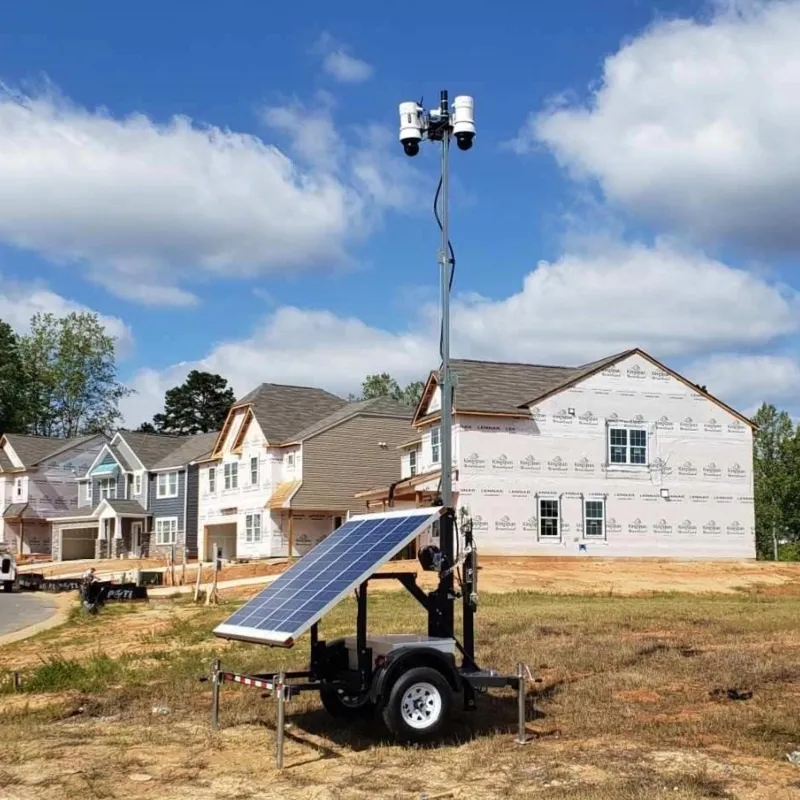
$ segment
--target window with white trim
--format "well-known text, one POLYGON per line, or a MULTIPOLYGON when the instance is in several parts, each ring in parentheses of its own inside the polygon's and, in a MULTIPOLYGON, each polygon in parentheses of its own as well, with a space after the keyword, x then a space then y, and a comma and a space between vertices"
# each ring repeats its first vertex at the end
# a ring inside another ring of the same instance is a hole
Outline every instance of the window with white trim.
POLYGON ((142 477, 141 473, 134 474, 133 489, 133 494, 138 495, 142 494, 142 477))
POLYGON ((409 453, 409 458, 410 476, 415 476, 417 473, 417 451, 412 449, 409 453))
POLYGON ((294 468, 295 464, 295 454, 296 453, 292 452, 287 454, 286 458, 286 462, 287 468, 294 468))
POLYGON ((157 473, 156 497, 159 499, 168 498, 173 498, 178 496, 178 471, 173 472, 157 473))
POLYGON ((23 494, 23 479, 18 477, 15 481, 15 498, 21 498, 23 494))
POLYGON ((229 462, 224 465, 224 490, 238 489, 238 462, 229 462))
POLYGON ((605 537, 605 503, 603 500, 593 499, 584 501, 584 538, 597 539, 601 539, 605 537))
POLYGON ((216 493, 216 468, 211 466, 208 470, 208 491, 211 495, 216 493))
POLYGON ((439 425, 431 429, 431 459, 432 463, 440 463, 441 436, 441 429, 439 425))
POLYGON ((559 501, 556 499, 539 499, 539 535, 540 539, 556 539, 560 538, 559 512, 559 501))
POLYGON ((117 483, 116 478, 104 478, 99 481, 99 493, 101 499, 116 499, 117 483))
POLYGON ((256 456, 250 458, 250 482, 252 486, 257 486, 259 483, 259 458, 256 456))
POLYGON ((642 428, 628 428, 610 427, 608 441, 609 447, 609 464, 614 465, 647 466, 647 430, 642 428))
POLYGON ((261 542, 261 525, 262 517, 260 513, 246 514, 246 526, 245 536, 246 542, 261 542))
POLYGON ((93 501, 93 484, 91 478, 86 484, 86 493, 87 505, 91 505, 93 501))
POLYGON ((177 540, 178 521, 177 517, 166 517, 162 518, 157 518, 155 521, 156 545, 166 545, 175 544, 177 540))

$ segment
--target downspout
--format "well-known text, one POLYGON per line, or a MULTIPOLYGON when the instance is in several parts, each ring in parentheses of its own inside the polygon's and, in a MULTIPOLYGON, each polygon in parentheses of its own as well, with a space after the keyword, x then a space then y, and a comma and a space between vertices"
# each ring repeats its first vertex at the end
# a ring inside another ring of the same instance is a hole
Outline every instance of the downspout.
POLYGON ((388 494, 388 507, 394 507, 394 496, 395 488, 400 481, 395 481, 389 485, 388 494))

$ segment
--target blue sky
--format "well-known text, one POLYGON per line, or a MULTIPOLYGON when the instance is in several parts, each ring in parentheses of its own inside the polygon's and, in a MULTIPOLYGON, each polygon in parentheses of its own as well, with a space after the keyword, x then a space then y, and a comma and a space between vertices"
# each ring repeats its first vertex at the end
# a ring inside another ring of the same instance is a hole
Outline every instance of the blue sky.
POLYGON ((478 133, 473 151, 453 153, 452 236, 458 259, 453 344, 457 356, 579 364, 629 346, 640 345, 748 412, 763 399, 793 408, 798 378, 796 256, 800 241, 792 215, 800 193, 800 104, 790 76, 799 74, 800 2, 670 2, 561 0, 557 3, 395 7, 363 2, 293 4, 142 2, 123 10, 87 0, 67 4, 30 0, 5 10, 0 42, 0 220, 0 314, 22 331, 33 310, 96 309, 120 340, 120 375, 138 391, 124 406, 130 424, 150 416, 192 365, 221 372, 240 395, 262 380, 315 384, 343 393, 357 389, 363 374, 387 368, 403 381, 419 377, 435 366, 436 228, 430 208, 438 174, 434 148, 407 160, 397 142, 397 103, 421 98, 435 105, 440 88, 475 96, 478 133))

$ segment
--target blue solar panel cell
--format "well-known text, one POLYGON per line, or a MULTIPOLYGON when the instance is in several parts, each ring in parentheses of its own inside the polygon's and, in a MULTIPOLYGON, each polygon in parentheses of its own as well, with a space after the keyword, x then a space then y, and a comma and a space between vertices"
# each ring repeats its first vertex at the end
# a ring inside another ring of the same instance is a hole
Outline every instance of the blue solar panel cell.
POLYGON ((361 583, 435 521, 442 513, 441 507, 360 515, 348 521, 297 561, 294 565, 215 629, 214 633, 224 638, 278 645, 289 646, 356 586, 361 583))

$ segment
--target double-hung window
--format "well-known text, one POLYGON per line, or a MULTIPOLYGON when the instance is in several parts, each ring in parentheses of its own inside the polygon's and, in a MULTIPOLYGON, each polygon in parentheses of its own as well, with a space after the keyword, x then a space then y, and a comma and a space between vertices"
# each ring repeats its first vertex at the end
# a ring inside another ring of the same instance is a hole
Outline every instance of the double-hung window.
POLYGON ((156 545, 168 545, 176 543, 177 539, 177 529, 178 521, 176 517, 168 517, 164 518, 157 518, 155 521, 156 545))
POLYGON ((261 542, 261 524, 262 518, 260 513, 246 514, 246 527, 245 536, 246 542, 261 542))
POLYGON ((92 505, 93 501, 93 484, 91 478, 86 485, 86 495, 87 505, 92 505))
POLYGON ((441 429, 439 425, 431 429, 431 459, 432 463, 437 464, 440 462, 441 450, 441 429))
POLYGON ((178 496, 178 471, 173 472, 159 473, 157 476, 156 496, 158 499, 167 498, 173 498, 178 496))
POLYGON ((257 456, 255 456, 250 458, 250 482, 252 486, 258 486, 259 482, 259 460, 257 456))
POLYGON ((105 499, 115 499, 116 495, 117 483, 116 478, 104 478, 99 481, 100 498, 105 499))
POLYGON ((609 432, 609 465, 622 465, 647 466, 647 431, 642 428, 632 428, 610 427, 609 432))
POLYGON ((224 490, 238 489, 238 462, 229 462, 224 465, 224 490))
POLYGON ((415 476, 417 473, 417 451, 412 449, 409 453, 409 458, 410 476, 415 476))
POLYGON ((216 493, 216 468, 211 466, 208 470, 208 491, 211 495, 216 493))
POLYGON ((539 539, 560 539, 559 501, 556 499, 539 499, 539 539))
POLYGON ((584 538, 593 539, 601 539, 605 538, 605 504, 603 500, 584 500, 584 538))
POLYGON ((134 476, 133 485, 133 495, 141 495, 142 491, 142 474, 137 472, 134 476))

